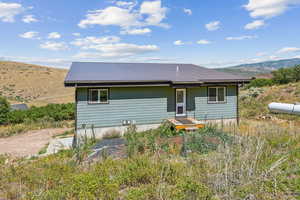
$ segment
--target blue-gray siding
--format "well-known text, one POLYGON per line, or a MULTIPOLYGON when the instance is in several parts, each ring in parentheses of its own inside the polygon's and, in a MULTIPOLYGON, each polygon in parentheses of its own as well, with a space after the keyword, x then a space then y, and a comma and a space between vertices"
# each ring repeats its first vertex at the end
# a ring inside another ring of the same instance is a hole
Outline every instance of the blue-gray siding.
MULTIPOLYGON (((134 120, 138 124, 152 124, 161 123, 164 119, 173 118, 175 117, 175 89, 168 87, 122 87, 118 88, 109 88, 109 104, 88 104, 88 89, 84 88, 77 88, 77 127, 81 128, 83 123, 88 126, 93 125, 96 127, 100 127, 121 126, 123 120, 134 120)), ((227 86, 227 103, 223 104, 207 104, 207 87, 189 88, 187 90, 187 112, 189 117, 194 117, 198 119, 227 119, 236 118, 236 104, 237 100, 236 93, 236 86, 227 86)))

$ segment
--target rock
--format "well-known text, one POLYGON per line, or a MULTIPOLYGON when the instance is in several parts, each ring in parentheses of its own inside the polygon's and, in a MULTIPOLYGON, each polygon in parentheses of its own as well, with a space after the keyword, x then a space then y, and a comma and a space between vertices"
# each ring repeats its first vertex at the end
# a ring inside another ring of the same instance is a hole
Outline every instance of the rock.
POLYGON ((50 142, 47 149, 46 154, 47 155, 57 153, 59 151, 64 149, 68 149, 72 148, 73 138, 74 137, 67 137, 69 138, 64 138, 54 139, 51 141, 50 142))

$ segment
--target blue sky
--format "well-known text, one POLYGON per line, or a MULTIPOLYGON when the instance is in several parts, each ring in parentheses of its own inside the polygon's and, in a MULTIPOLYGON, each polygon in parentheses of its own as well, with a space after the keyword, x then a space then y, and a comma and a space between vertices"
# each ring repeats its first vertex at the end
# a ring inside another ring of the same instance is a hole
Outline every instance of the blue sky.
POLYGON ((72 61, 132 62, 150 62, 193 63, 212 68, 279 59, 300 57, 300 0, 145 0, 62 0, 22 0, 0 1, 0 59, 19 61, 57 67, 67 68, 72 61))

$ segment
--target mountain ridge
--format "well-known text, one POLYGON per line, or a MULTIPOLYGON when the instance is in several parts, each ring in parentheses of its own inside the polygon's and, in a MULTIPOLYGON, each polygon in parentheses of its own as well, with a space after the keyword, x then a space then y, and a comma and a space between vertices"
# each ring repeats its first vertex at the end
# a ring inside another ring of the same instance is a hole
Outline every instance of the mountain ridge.
POLYGON ((230 67, 220 68, 215 69, 215 70, 239 75, 250 76, 257 76, 263 74, 270 74, 272 71, 277 70, 281 68, 286 68, 295 66, 300 64, 300 58, 294 58, 290 59, 283 59, 279 60, 269 61, 254 63, 243 64, 230 67))

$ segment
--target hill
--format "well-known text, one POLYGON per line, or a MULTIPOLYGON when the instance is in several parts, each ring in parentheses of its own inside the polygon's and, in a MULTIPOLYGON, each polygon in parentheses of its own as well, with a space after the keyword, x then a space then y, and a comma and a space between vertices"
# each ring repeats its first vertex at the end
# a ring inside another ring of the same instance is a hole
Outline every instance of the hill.
POLYGON ((280 68, 292 67, 296 65, 300 64, 300 58, 296 58, 292 59, 288 59, 273 61, 269 61, 257 63, 247 64, 242 64, 237 66, 222 68, 216 69, 219 71, 227 72, 240 75, 249 76, 257 76, 261 74, 268 74, 275 70, 279 69, 280 68))
POLYGON ((300 121, 300 115, 277 114, 271 113, 268 109, 268 104, 272 102, 288 103, 291 104, 299 102, 300 94, 300 82, 295 82, 297 83, 292 83, 281 85, 265 86, 267 87, 258 88, 242 89, 240 93, 240 114, 242 119, 250 119, 259 120, 263 119, 275 121, 280 121, 293 122, 299 125, 300 121))
POLYGON ((63 83, 67 70, 47 67, 37 65, 21 63, 18 62, 0 61, 0 94, 8 98, 11 103, 19 103, 24 102, 30 105, 44 105, 50 103, 65 103, 73 101, 73 89, 64 87, 63 83))

